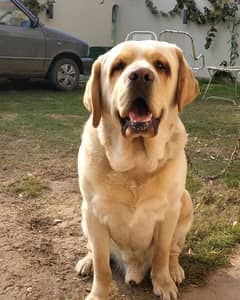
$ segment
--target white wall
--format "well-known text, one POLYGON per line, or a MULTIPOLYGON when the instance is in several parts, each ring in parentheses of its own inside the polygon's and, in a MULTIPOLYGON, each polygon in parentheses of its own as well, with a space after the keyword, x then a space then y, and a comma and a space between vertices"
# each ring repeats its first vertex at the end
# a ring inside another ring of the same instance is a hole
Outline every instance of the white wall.
MULTIPOLYGON (((209 25, 197 25, 190 22, 187 24, 182 24, 182 16, 170 17, 156 17, 152 15, 148 8, 146 8, 145 1, 131 0, 127 6, 126 4, 126 0, 119 0, 119 28, 117 38, 118 41, 123 40, 128 32, 134 30, 151 30, 158 34, 161 30, 168 29, 182 30, 191 33, 194 39, 197 54, 199 53, 203 53, 206 61, 206 65, 219 65, 224 60, 229 60, 230 46, 227 42, 230 38, 229 30, 225 26, 220 26, 217 34, 217 38, 214 41, 210 49, 206 50, 204 47, 206 34, 209 27, 209 25)), ((159 0, 154 0, 154 2, 159 9, 166 12, 172 9, 177 2, 174 0, 163 1, 159 0)), ((208 73, 205 67, 205 69, 197 73, 200 77, 207 77, 208 73)), ((201 4, 200 8, 205 6, 207 1, 197 0, 197 3, 201 4)))
MULTIPOLYGON (((102 5, 100 0, 56 0, 54 7, 54 20, 49 20, 42 13, 42 19, 46 25, 64 30, 79 37, 88 42, 90 46, 111 46, 112 43, 111 38, 112 23, 111 14, 113 4, 119 4, 119 11, 117 21, 117 42, 123 41, 128 33, 133 30, 151 30, 158 34, 161 30, 168 29, 172 29, 183 30, 191 33, 194 39, 197 52, 205 54, 206 65, 218 65, 224 60, 229 61, 230 45, 228 42, 230 39, 230 34, 225 25, 221 25, 218 29, 217 37, 214 41, 210 49, 206 50, 204 47, 206 34, 210 25, 197 25, 190 22, 183 25, 181 16, 171 17, 157 17, 153 16, 145 4, 145 0, 105 0, 102 5)), ((173 8, 177 0, 153 0, 159 9, 167 12, 173 8)), ((201 9, 206 5, 209 5, 209 2, 205 0, 195 0, 201 9)), ((204 77, 209 76, 205 67, 205 70, 198 72, 199 76, 204 77)))
POLYGON ((56 28, 62 30, 66 32, 74 35, 86 41, 91 46, 107 46, 111 45, 111 36, 112 0, 105 0, 104 4, 100 5, 101 1, 99 0, 56 0, 56 2, 54 5, 54 19, 48 19, 45 14, 46 13, 41 13, 40 18, 43 23, 50 27, 56 28))

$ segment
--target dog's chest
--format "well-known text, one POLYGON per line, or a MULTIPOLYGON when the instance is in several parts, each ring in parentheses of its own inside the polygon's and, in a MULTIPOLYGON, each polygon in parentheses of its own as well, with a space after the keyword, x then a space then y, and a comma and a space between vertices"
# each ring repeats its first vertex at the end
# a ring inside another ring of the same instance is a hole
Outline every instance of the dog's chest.
POLYGON ((131 179, 122 180, 120 181, 112 177, 107 187, 104 187, 105 196, 97 201, 94 206, 95 212, 109 228, 111 237, 121 249, 142 250, 147 249, 150 245, 153 238, 155 223, 163 219, 166 206, 166 202, 162 199, 158 189, 153 192, 151 183, 140 184, 136 181, 131 179))
POLYGON ((120 249, 124 250, 139 251, 143 251, 149 247, 153 238, 154 230, 156 222, 156 218, 152 218, 153 212, 149 211, 144 213, 137 208, 131 210, 127 208, 119 207, 118 210, 119 214, 113 214, 109 219, 108 225, 111 233, 111 237, 119 247, 120 249))

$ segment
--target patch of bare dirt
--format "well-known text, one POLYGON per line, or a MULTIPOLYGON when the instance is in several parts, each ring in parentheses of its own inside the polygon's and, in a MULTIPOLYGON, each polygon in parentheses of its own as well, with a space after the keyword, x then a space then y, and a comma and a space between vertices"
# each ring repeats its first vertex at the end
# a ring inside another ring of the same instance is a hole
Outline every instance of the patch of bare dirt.
POLYGON ((49 116, 53 119, 64 121, 64 120, 75 119, 79 119, 79 116, 78 115, 74 115, 66 114, 68 115, 64 114, 52 114, 49 116))
POLYGON ((235 252, 231 258, 231 267, 219 270, 210 276, 207 285, 203 287, 199 288, 191 288, 186 291, 181 295, 180 300, 240 300, 240 247, 238 247, 235 252))
MULTIPOLYGON (((0 288, 0 300, 47 300, 51 299, 58 300, 83 300, 90 290, 92 282, 91 278, 81 278, 76 275, 74 268, 79 258, 86 254, 85 241, 80 227, 81 219, 80 210, 81 200, 78 190, 76 164, 76 158, 65 155, 63 157, 53 158, 43 157, 34 163, 25 161, 12 162, 12 165, 4 164, 0 174, 0 288), (49 189, 45 189, 36 198, 26 198, 6 192, 6 185, 17 177, 28 172, 33 173, 40 179, 49 183, 49 189)), ((181 291, 181 300, 236 300, 240 299, 239 287, 240 283, 240 248, 232 258, 232 267, 218 272, 210 277, 208 286, 201 288, 191 288, 187 291, 181 291)), ((128 287, 123 281, 122 277, 114 272, 111 296, 110 300, 152 300, 156 299, 152 292, 151 282, 148 278, 137 288, 128 287)))
POLYGON ((63 125, 72 127, 73 123, 74 120, 78 120, 82 118, 82 117, 78 115, 68 114, 52 114, 48 116, 50 117, 49 118, 59 121, 61 121, 61 122, 63 125))
POLYGON ((0 112, 0 120, 3 121, 14 121, 18 115, 17 113, 9 112, 0 112))

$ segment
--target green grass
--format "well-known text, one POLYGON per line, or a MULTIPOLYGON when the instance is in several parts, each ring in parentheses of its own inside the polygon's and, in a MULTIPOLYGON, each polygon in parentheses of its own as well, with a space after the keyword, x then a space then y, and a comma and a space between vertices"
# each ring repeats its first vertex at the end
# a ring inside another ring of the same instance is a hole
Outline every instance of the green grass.
POLYGON ((38 178, 31 174, 27 174, 27 175, 17 179, 12 182, 7 186, 6 191, 17 195, 18 197, 23 198, 33 198, 39 196, 43 190, 49 189, 47 182, 43 182, 38 178))
POLYGON ((4 91, 0 92, 0 109, 1 113, 0 118, 0 132, 4 139, 0 144, 17 139, 25 139, 35 144, 39 151, 47 151, 51 148, 56 149, 60 148, 66 150, 68 147, 79 143, 80 137, 80 129, 86 118, 86 112, 81 103, 82 90, 67 93, 63 93, 50 90, 43 84, 43 89, 37 89, 37 85, 34 89, 12 90, 4 91))
MULTIPOLYGON (((193 170, 189 167, 187 182, 187 186, 193 196, 194 206, 194 221, 191 232, 187 240, 185 252, 182 259, 187 275, 187 282, 199 284, 203 283, 206 279, 206 274, 210 271, 228 264, 228 256, 231 250, 240 240, 240 164, 238 159, 232 163, 232 166, 226 174, 214 182, 203 180, 196 176, 193 170)), ((187 149, 193 164, 200 174, 207 176, 218 174, 227 164, 236 142, 239 129, 240 119, 240 111, 239 106, 234 105, 230 102, 219 100, 213 100, 203 101, 200 96, 197 101, 186 107, 182 115, 182 119, 189 134, 189 142, 187 149)), ((216 95, 228 97, 233 97, 234 93, 234 86, 231 84, 221 84, 214 84, 214 88, 209 91, 209 95, 216 95)), ((201 83, 201 91, 204 91, 206 84, 201 83)))
POLYGON ((220 266, 225 266, 228 262, 228 256, 233 246, 240 242, 240 193, 239 189, 230 189, 218 182, 213 184, 208 184, 201 188, 196 194, 194 198, 194 202, 195 206, 194 211, 194 221, 191 232, 187 239, 185 253, 182 258, 189 282, 200 283, 204 282, 206 278, 205 274, 214 269, 220 266), (190 250, 191 255, 187 255, 190 250))
MULTIPOLYGON (((213 100, 203 101, 200 96, 197 101, 186 107, 182 116, 182 119, 189 134, 189 144, 187 149, 194 166, 199 169, 200 173, 207 176, 217 174, 224 168, 228 161, 236 143, 239 129, 240 119, 240 107, 229 102, 221 100, 213 100)), ((232 164, 231 172, 228 172, 221 181, 230 187, 239 185, 239 161, 232 164)), ((215 84, 214 89, 210 90, 209 94, 228 96, 233 96, 234 86, 232 85, 215 84)), ((205 90, 206 84, 201 84, 201 91, 205 90)))
MULTIPOLYGON (((66 157, 71 160, 72 165, 76 165, 76 156, 80 140, 82 126, 87 117, 87 113, 80 101, 84 90, 80 89, 73 92, 58 92, 47 89, 46 85, 32 85, 23 89, 13 89, 10 83, 0 90, 0 155, 2 159, 2 168, 10 172, 17 167, 20 175, 30 169, 33 173, 35 169, 48 167, 52 160, 57 160, 60 167, 66 157), (46 164, 40 162, 46 160, 46 164)), ((186 270, 188 282, 199 284, 203 282, 208 272, 228 263, 228 256, 234 246, 240 242, 240 167, 239 160, 235 160, 229 172, 215 182, 205 181, 196 176, 193 170, 189 168, 187 183, 187 187, 192 195, 194 203, 194 221, 192 229, 187 239, 186 247, 181 258, 186 270)), ((229 158, 235 144, 240 122, 240 109, 229 102, 218 100, 203 101, 200 97, 185 109, 181 117, 189 134, 189 142, 187 150, 195 167, 204 175, 214 175, 223 169, 229 158)), ((23 180, 17 180, 9 185, 9 189, 16 193, 27 193, 30 197, 41 192, 44 187, 38 177, 34 178, 34 182, 29 182, 29 178, 23 176, 23 180)), ((232 95, 235 87, 231 84, 215 84, 209 93, 223 95, 232 95)), ((206 87, 206 83, 201 83, 201 91, 206 87)), ((50 168, 57 168, 53 163, 50 168)))

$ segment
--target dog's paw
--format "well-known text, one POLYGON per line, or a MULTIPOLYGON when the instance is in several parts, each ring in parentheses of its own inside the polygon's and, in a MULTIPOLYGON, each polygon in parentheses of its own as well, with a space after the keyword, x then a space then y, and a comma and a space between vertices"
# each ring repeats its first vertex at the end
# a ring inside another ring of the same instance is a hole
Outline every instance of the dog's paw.
POLYGON ((155 295, 160 297, 161 299, 162 300, 176 300, 178 297, 178 290, 173 280, 169 277, 168 279, 154 279, 152 280, 153 286, 153 291, 155 295))
POLYGON ((79 260, 75 268, 76 271, 78 275, 83 276, 87 276, 92 275, 93 271, 93 267, 92 256, 89 252, 85 257, 79 260))
POLYGON ((183 283, 182 282, 185 278, 185 274, 183 269, 180 264, 176 264, 178 265, 173 265, 171 266, 170 264, 170 274, 175 283, 179 284, 183 283))

